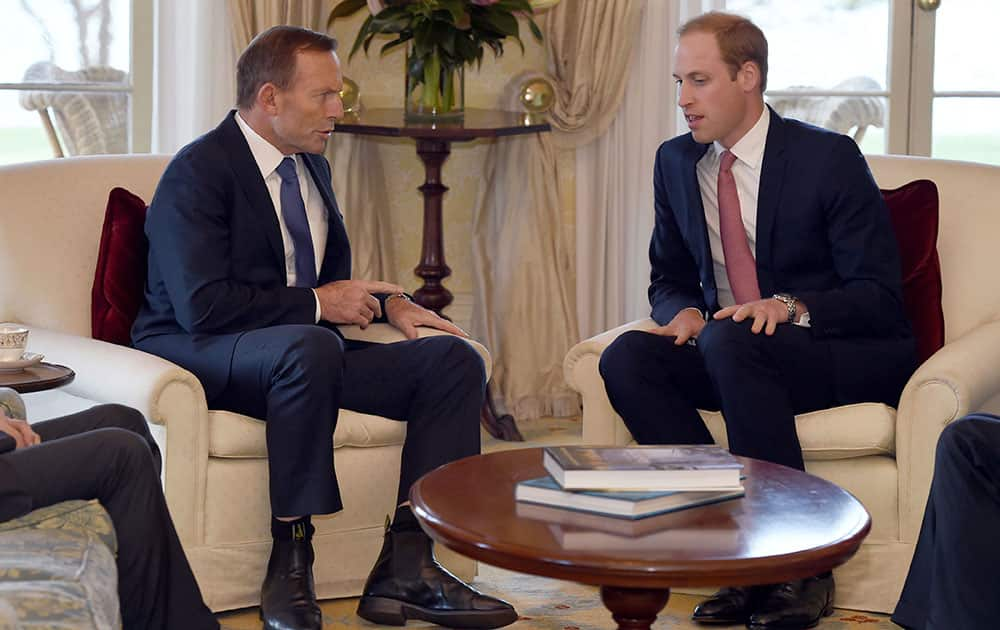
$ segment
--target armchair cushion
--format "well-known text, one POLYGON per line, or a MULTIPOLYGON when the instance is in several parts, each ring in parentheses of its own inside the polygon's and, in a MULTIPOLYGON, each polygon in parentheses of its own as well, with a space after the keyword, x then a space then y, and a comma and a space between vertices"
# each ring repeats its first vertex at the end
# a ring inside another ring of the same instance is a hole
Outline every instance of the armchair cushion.
POLYGON ((121 345, 131 345, 130 331, 142 302, 147 268, 147 242, 144 233, 144 224, 147 206, 143 200, 123 188, 113 188, 109 196, 101 237, 92 292, 92 338, 121 345))
POLYGON ((925 179, 913 181, 897 189, 881 191, 888 207, 900 253, 905 309, 911 324, 917 345, 918 361, 922 363, 944 345, 944 316, 942 308, 942 291, 941 268, 936 245, 938 237, 939 216, 938 189, 934 182, 925 179))

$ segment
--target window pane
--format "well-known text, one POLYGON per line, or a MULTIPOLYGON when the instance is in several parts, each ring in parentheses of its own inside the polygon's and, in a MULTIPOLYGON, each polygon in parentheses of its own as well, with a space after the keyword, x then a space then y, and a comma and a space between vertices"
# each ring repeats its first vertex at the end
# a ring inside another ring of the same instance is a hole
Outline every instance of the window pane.
POLYGON ((749 17, 762 29, 769 42, 769 69, 767 87, 771 90, 781 90, 796 86, 809 86, 828 89, 881 90, 886 88, 887 80, 890 1, 886 0, 727 0, 726 9, 749 17))
POLYGON ((1000 91, 1000 71, 997 67, 995 49, 997 23, 1000 22, 1000 4, 995 0, 945 0, 935 14, 935 42, 934 83, 935 90, 975 90, 1000 91))
POLYGON ((4 164, 53 158, 53 153, 38 114, 21 108, 18 102, 18 93, 14 91, 0 91, 0 164, 4 164))
POLYGON ((932 157, 982 162, 1000 165, 1000 117, 996 116, 1000 108, 1000 98, 935 98, 933 105, 933 124, 932 157))
POLYGON ((29 68, 35 81, 90 81, 126 83, 129 70, 130 28, 130 0, 97 0, 90 2, 77 2, 46 0, 0 0, 0 39, 4 60, 0 67, 0 83, 15 83, 24 81, 29 68))
MULTIPOLYGON (((48 137, 40 112, 45 112, 54 129, 63 153, 67 156, 129 153, 128 136, 129 93, 120 92, 111 93, 89 92, 70 92, 35 90, 1 90, 0 95, 0 116, 5 126, 22 129, 38 129, 43 138, 48 137)), ((51 152, 39 157, 54 157, 51 152)))
POLYGON ((839 132, 854 137, 864 153, 886 153, 884 129, 887 121, 888 109, 887 98, 861 95, 855 96, 812 96, 805 94, 788 96, 768 96, 767 101, 779 114, 839 132))

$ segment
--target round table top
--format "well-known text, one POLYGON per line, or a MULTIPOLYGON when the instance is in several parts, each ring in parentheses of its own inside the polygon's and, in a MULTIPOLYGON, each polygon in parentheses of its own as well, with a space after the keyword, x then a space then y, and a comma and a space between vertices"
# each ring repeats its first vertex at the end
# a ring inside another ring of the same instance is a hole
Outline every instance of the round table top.
POLYGON ((807 473, 758 460, 743 457, 746 497, 636 520, 628 520, 514 501, 516 482, 545 475, 540 447, 493 453, 456 460, 429 473, 416 482, 409 493, 415 514, 433 539, 462 554, 498 566, 520 572, 597 585, 643 588, 763 584, 802 578, 828 571, 852 557, 871 528, 870 515, 850 493, 831 483, 807 473))
POLYGON ((20 393, 28 393, 51 389, 68 384, 76 377, 73 370, 65 366, 43 362, 36 365, 17 371, 0 371, 0 387, 9 387, 20 393))

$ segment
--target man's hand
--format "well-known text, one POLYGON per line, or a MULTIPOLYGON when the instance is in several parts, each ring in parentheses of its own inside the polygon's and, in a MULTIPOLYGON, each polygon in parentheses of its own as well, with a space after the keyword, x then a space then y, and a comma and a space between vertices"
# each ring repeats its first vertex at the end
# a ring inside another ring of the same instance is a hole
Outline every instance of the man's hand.
POLYGON ((28 423, 25 420, 9 418, 4 411, 0 411, 0 431, 9 435, 15 440, 15 448, 17 449, 42 443, 39 435, 33 431, 28 423))
POLYGON ((395 293, 403 291, 402 287, 388 282, 359 280, 344 280, 327 283, 315 289, 319 300, 322 319, 335 324, 357 324, 363 329, 367 327, 373 319, 382 315, 379 301, 371 293, 395 293))
POLYGON ((434 328, 463 337, 470 337, 467 333, 451 322, 442 318, 432 311, 424 308, 407 299, 401 297, 388 300, 386 304, 387 316, 389 323, 401 331, 407 339, 417 339, 417 327, 425 326, 434 328))
POLYGON ((731 317, 734 322, 741 322, 748 318, 754 319, 750 330, 755 334, 759 334, 763 329, 766 335, 773 335, 778 324, 788 322, 788 307, 782 302, 773 298, 767 298, 739 305, 734 305, 721 309, 715 313, 714 319, 719 320, 731 317))
POLYGON ((677 313, 673 319, 667 324, 653 329, 647 332, 663 336, 676 336, 675 345, 683 345, 693 338, 697 338, 706 323, 699 310, 692 308, 686 308, 677 313))

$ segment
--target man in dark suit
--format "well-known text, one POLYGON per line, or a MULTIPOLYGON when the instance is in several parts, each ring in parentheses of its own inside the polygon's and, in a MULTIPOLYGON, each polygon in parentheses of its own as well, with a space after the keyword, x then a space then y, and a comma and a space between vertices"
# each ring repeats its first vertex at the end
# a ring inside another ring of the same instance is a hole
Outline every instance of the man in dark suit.
POLYGON ((111 518, 117 538, 118 591, 123 629, 150 630, 208 630, 220 627, 204 602, 172 523, 160 482, 161 456, 141 413, 120 405, 103 405, 75 414, 30 425, 21 418, 14 418, 0 405, 0 523, 42 507, 69 500, 99 500, 111 518))
POLYGON ((478 593, 440 567, 433 558, 430 540, 421 530, 407 504, 409 488, 421 475, 443 464, 479 452, 478 414, 485 388, 483 362, 456 326, 413 303, 396 284, 350 279, 350 247, 331 186, 329 166, 321 154, 343 108, 339 94, 342 78, 333 38, 303 29, 281 25, 258 35, 240 57, 237 69, 238 107, 218 127, 181 150, 167 168, 148 211, 146 230, 150 247, 146 299, 132 331, 136 346, 187 368, 201 379, 209 405, 266 419, 273 546, 262 588, 261 607, 266 628, 321 628, 322 621, 313 586, 310 514, 330 514, 343 508, 334 470, 332 439, 340 407, 407 421, 396 513, 357 611, 372 622, 400 625, 413 618, 459 627, 497 627, 518 618, 510 604, 478 593), (406 333, 408 341, 385 345, 345 341, 336 324, 367 324, 384 320, 406 333), (416 326, 432 326, 454 334, 416 340, 416 326))
MULTIPOLYGON (((696 409, 723 410, 731 452, 804 469, 794 414, 861 401, 895 403, 915 363, 913 342, 903 310, 898 256, 885 205, 858 148, 850 138, 778 116, 763 101, 767 70, 767 43, 762 32, 746 18, 722 13, 707 13, 681 27, 674 68, 681 107, 692 132, 663 143, 658 151, 654 173, 655 225, 650 248, 652 317, 660 326, 651 331, 624 333, 603 353, 600 368, 611 403, 640 444, 713 442, 696 409)), ((695 609, 695 621, 746 623, 755 628, 807 628, 832 611, 833 579, 829 574, 778 586, 724 589, 695 609)))
POLYGON ((892 621, 905 628, 916 630, 942 630, 948 628, 967 630, 992 630, 998 626, 1000 606, 994 597, 1000 590, 1000 550, 995 539, 1000 528, 1000 417, 988 414, 971 414, 945 428, 938 441, 933 479, 921 529, 914 555, 901 597, 892 616, 892 621))

